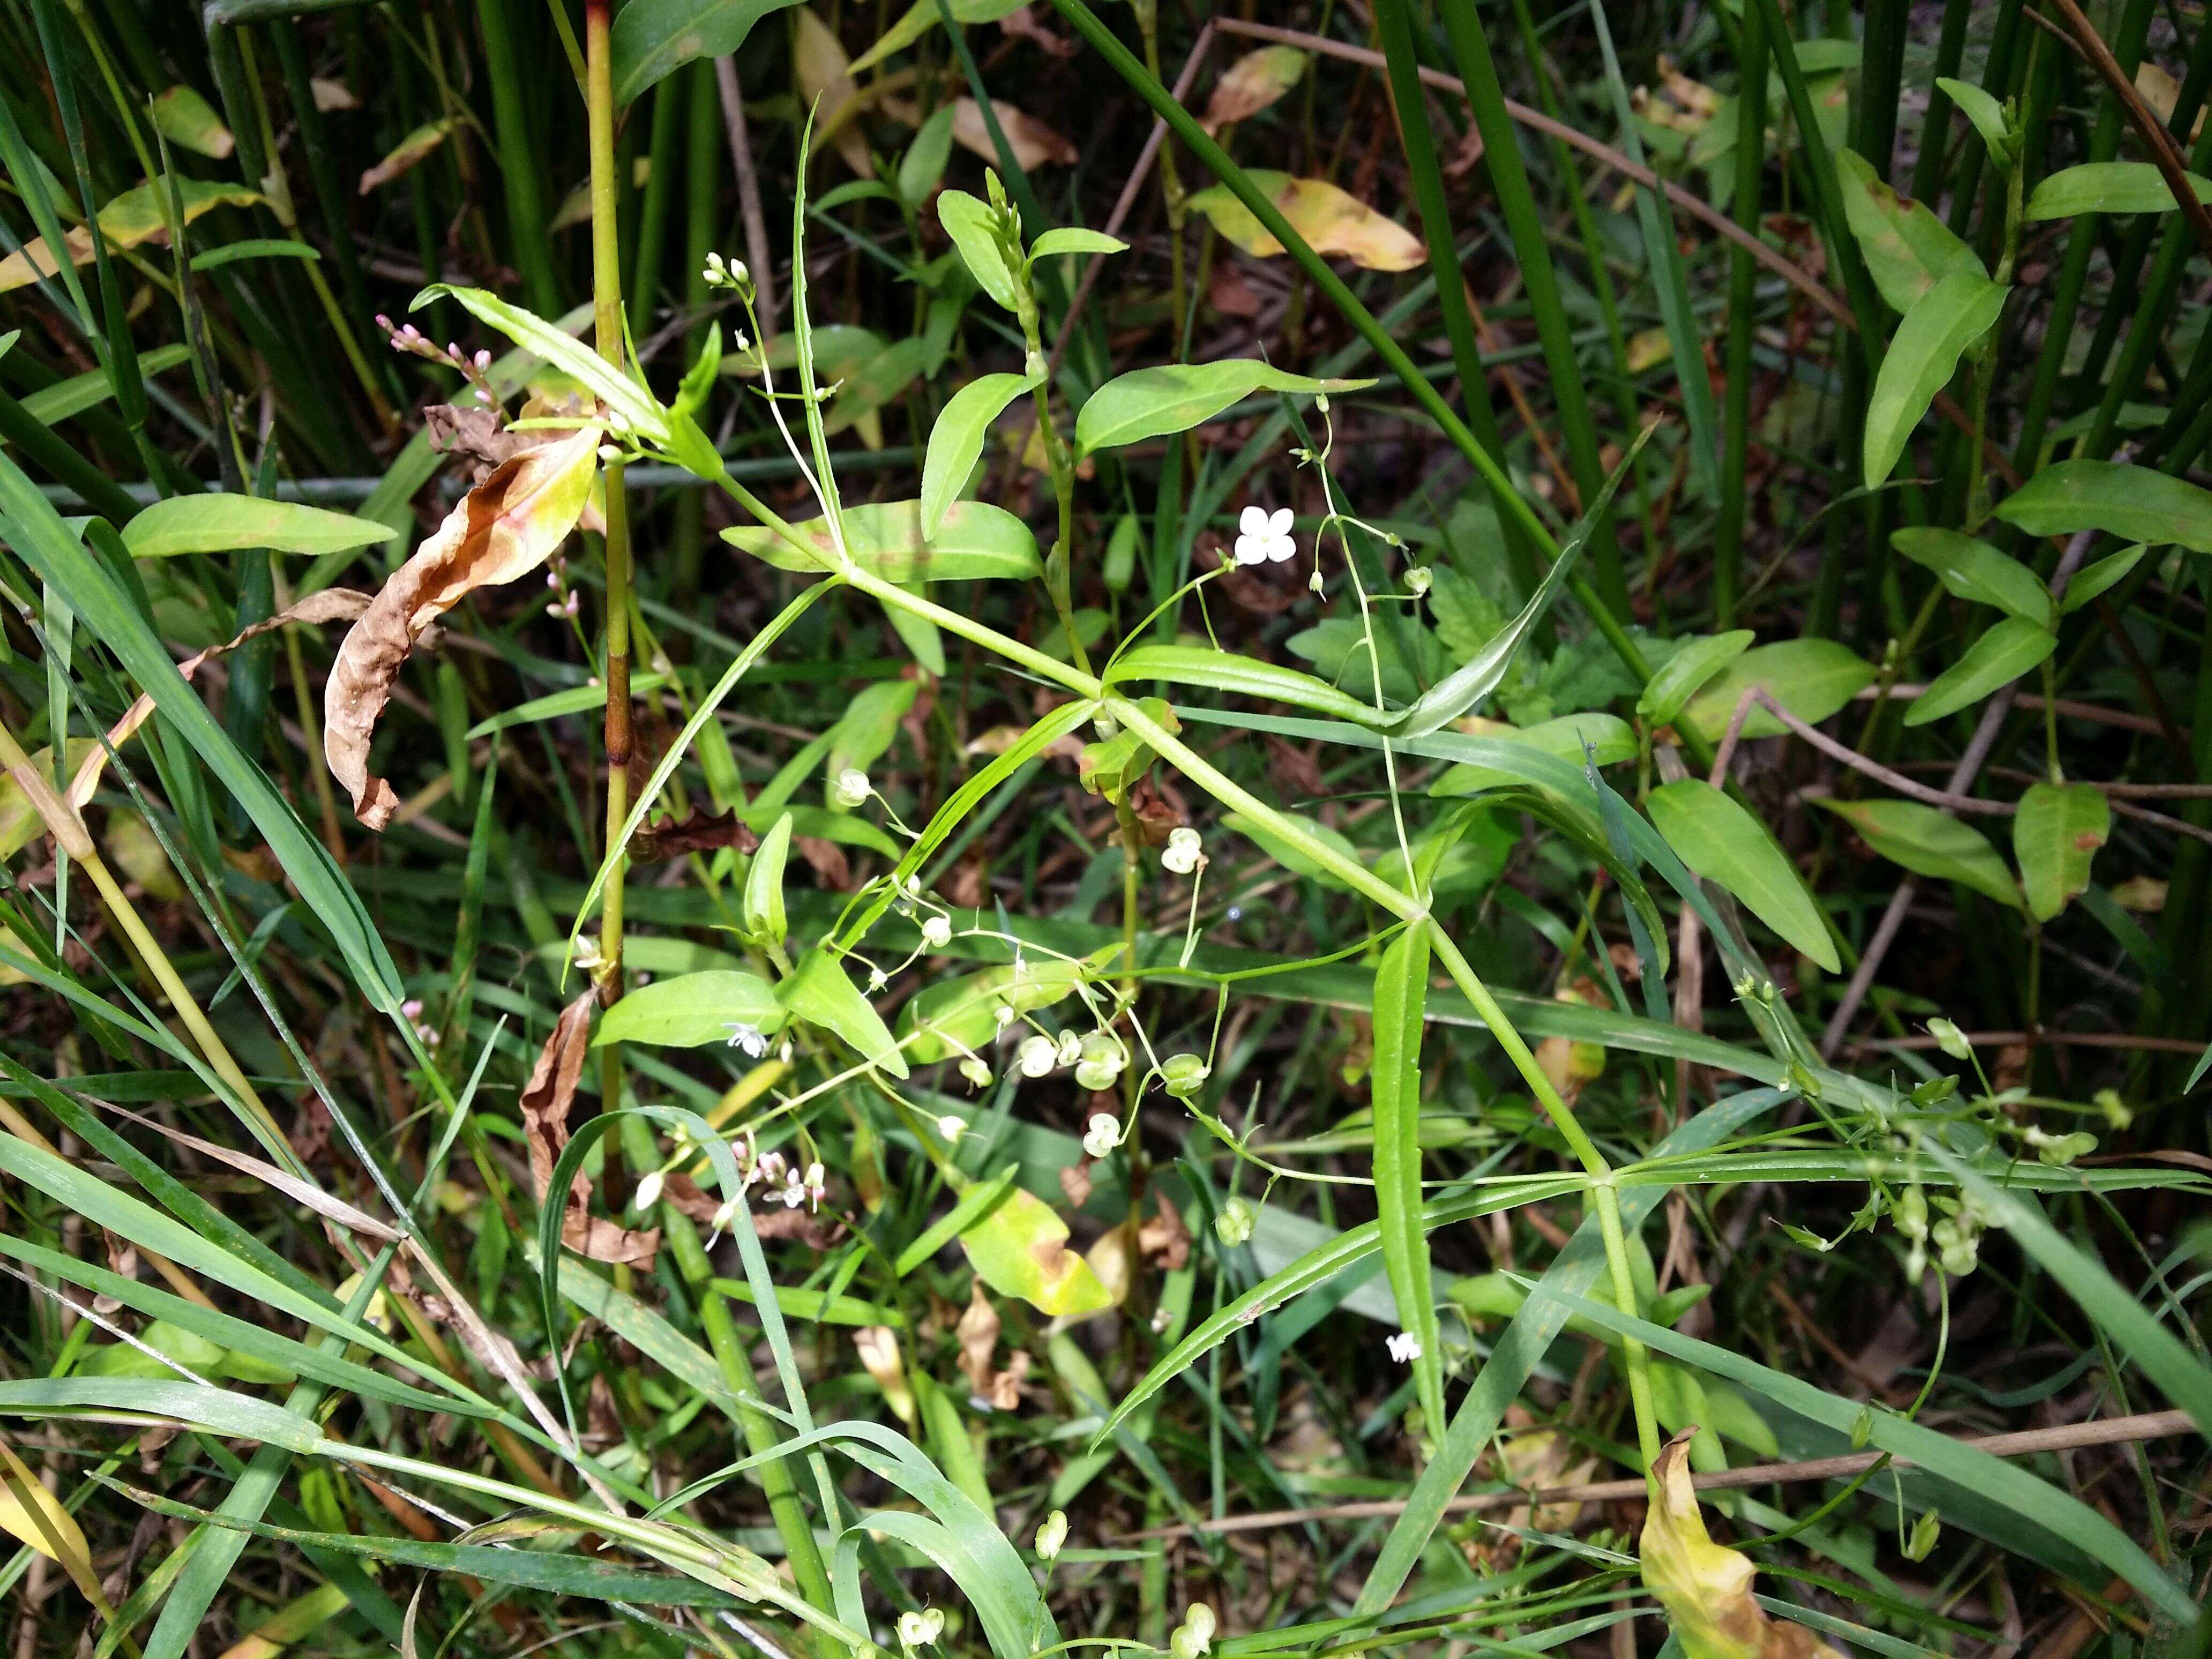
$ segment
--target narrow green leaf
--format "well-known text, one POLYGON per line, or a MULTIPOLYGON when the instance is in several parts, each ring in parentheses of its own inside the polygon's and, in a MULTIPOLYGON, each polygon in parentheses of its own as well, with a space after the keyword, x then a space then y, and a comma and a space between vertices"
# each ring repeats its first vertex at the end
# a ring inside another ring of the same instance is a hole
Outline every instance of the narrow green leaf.
POLYGON ((1388 717, 1376 708, 1304 672, 1239 654, 1204 647, 1177 646, 1145 646, 1125 652, 1110 664, 1104 676, 1109 685, 1155 680, 1205 687, 1226 693, 1284 702, 1366 726, 1381 725, 1388 717))
POLYGON ((793 815, 788 811, 781 814, 755 850, 746 875, 742 912, 748 932, 763 942, 780 948, 788 933, 783 882, 793 826, 793 815))
POLYGON ((1375 383, 1368 380, 1316 379, 1288 373, 1258 359, 1235 358, 1200 364, 1167 364, 1132 371, 1106 382, 1085 403, 1077 417, 1076 450, 1085 455, 1191 429, 1262 389, 1309 396, 1361 390, 1375 383))
POLYGON ((1874 852, 1917 874, 1963 884, 2003 904, 2018 906, 2021 896, 2001 855, 1983 834, 1936 808, 1918 802, 1894 799, 1850 801, 1828 797, 1814 797, 1815 803, 1843 817, 1874 852))
POLYGON ((2057 647, 2057 637, 2039 623, 2022 617, 2008 617, 1981 634, 1954 664, 1932 681, 1903 718, 1906 726, 1925 725, 1975 703, 2044 662, 2057 647))
POLYGON ((2010 289, 1991 282, 1977 270, 1958 270, 1944 276, 1915 302, 1900 324, 1885 355, 1869 403, 1865 429, 1864 480, 1870 489, 1887 481, 1902 454, 1912 430, 1954 373, 1960 355, 1978 343, 1996 322, 2010 289))
POLYGON ((2110 836, 2111 811, 2103 793, 2090 784, 2036 783, 2022 793, 2014 825, 2014 847, 2029 909, 2039 921, 2051 921, 2089 885, 2093 856, 2110 836))
POLYGON ((937 205, 939 220, 975 282, 987 295, 1009 313, 1018 310, 1021 279, 1009 262, 1000 239, 997 214, 990 205, 966 191, 947 190, 939 197, 937 205))
POLYGON ((1412 1361, 1418 1396, 1428 1425, 1444 1424, 1442 1359, 1424 1217, 1419 1140, 1420 1057, 1431 945, 1426 923, 1418 921, 1405 927, 1386 949, 1376 969, 1373 999, 1373 1170, 1382 1251, 1404 1334, 1416 1345, 1412 1361))
POLYGON ((616 12, 611 36, 614 99, 618 105, 629 103, 682 65, 697 58, 726 57, 737 52, 759 19, 794 2, 791 0, 631 0, 616 12))
POLYGON ((2045 627, 2052 625, 2053 613, 2049 588, 2029 568, 1984 541, 1953 530, 1921 526, 1893 532, 1892 546, 1906 557, 1935 573, 1948 592, 1972 602, 1990 605, 2045 627))
MULTIPOLYGON (((2034 222, 2089 213, 2120 214, 2157 213, 2174 210, 2178 204, 2169 184, 2155 165, 2148 162, 2104 161, 2084 163, 2063 169, 2043 179, 2030 195, 2022 215, 2027 222, 2034 222)), ((2199 201, 2212 204, 2212 180, 2191 173, 2190 182, 2199 201)))
POLYGON ((1904 198, 1880 179, 1871 165, 1850 149, 1838 149, 1835 154, 1836 173, 1847 221, 1878 291, 1891 308, 1904 315, 1943 278, 1956 272, 1986 276, 1978 256, 1922 203, 1904 198))
POLYGON ((2126 577, 2148 550, 2140 544, 2094 562, 2076 573, 2067 585, 2060 611, 2068 615, 2087 605, 2126 577))
POLYGON ((803 957, 793 975, 775 987, 775 1001, 788 1015, 831 1031, 867 1061, 901 1079, 908 1075, 909 1066, 878 1014, 848 975, 839 959, 819 947, 803 957))
MULTIPOLYGON (((1691 700, 1683 713, 1691 727, 1709 741, 1720 739, 1746 690, 1759 686, 1797 718, 1814 725, 1831 717, 1878 677, 1875 667, 1832 640, 1802 639, 1752 649, 1736 658, 1691 700)), ((1764 708, 1753 708, 1746 717, 1741 733, 1747 738, 1778 736, 1788 729, 1764 708)))
POLYGON ((1997 100, 1980 86, 1948 76, 1937 76, 1936 83, 1964 114, 1982 138, 1993 163, 2001 169, 2010 168, 2017 140, 1997 100))
POLYGON ((768 980, 743 970, 707 970, 654 981, 629 991, 603 1014, 591 1046, 618 1042, 680 1048, 738 1042, 741 1027, 764 1035, 780 1027, 785 1014, 768 980))
POLYGON ((1037 383, 1033 375, 1003 373, 982 375, 962 387, 948 399, 931 430, 926 453, 921 500, 922 533, 934 538, 945 512, 964 484, 981 454, 990 426, 1010 404, 1037 383))
POLYGON ((1995 516, 2034 536, 2064 536, 2087 528, 2107 532, 2128 541, 2155 545, 2175 544, 2197 553, 2212 553, 2212 491, 2148 467, 2084 458, 2045 465, 1998 507, 1995 516))
MULTIPOLYGON (((860 568, 901 586, 935 580, 1005 579, 1024 580, 1041 574, 1042 565, 1033 534, 1020 519, 1002 508, 980 501, 951 501, 943 508, 936 532, 923 533, 921 501, 910 501, 848 506, 842 514, 847 551, 860 568)), ((838 568, 836 544, 827 520, 815 519, 794 526, 800 538, 817 550, 819 562, 811 564, 784 538, 760 526, 734 526, 723 532, 723 539, 778 568, 817 574, 838 568)))
POLYGON ((1747 648, 1757 636, 1753 630, 1740 629, 1691 640, 1654 674, 1639 697, 1637 712, 1656 726, 1669 725, 1699 688, 1747 648))
POLYGON ((1839 962, 1820 908, 1792 863, 1758 819, 1723 793, 1699 779, 1683 779, 1653 790, 1646 802, 1650 817, 1669 845, 1693 872, 1726 889, 1778 935, 1831 974, 1839 971, 1839 962))
POLYGON ((134 557, 150 558, 265 547, 279 552, 315 555, 342 551, 388 539, 390 529, 380 523, 302 504, 252 496, 214 493, 173 496, 154 502, 132 518, 121 532, 125 544, 134 557))

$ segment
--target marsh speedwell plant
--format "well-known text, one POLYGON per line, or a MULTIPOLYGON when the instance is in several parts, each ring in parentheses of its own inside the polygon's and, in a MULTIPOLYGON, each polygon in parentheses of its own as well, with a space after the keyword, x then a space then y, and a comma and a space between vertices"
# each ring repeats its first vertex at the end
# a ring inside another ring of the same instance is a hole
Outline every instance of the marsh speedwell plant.
POLYGON ((2206 1072, 2212 857, 2212 495, 2193 476, 2212 431, 2212 20, 2189 4, 1604 4, 1331 0, 1273 7, 750 1, 9 0, 0 9, 0 1637, 36 1655, 754 1655, 764 1659, 1522 1654, 2180 1659, 2212 1651, 2206 1072))

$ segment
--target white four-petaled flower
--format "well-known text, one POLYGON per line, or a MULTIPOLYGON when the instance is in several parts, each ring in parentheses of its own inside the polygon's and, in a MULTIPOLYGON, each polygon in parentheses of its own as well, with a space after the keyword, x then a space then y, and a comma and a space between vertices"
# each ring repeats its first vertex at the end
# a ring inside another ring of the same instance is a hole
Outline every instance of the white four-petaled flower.
POLYGON ((727 1040, 727 1046, 741 1049, 748 1058, 759 1059, 766 1054, 768 1048, 768 1036, 757 1027, 746 1022, 726 1022, 726 1027, 731 1034, 727 1040))
POLYGON ((1296 544, 1291 532, 1294 515, 1290 508, 1278 508, 1272 514, 1255 505, 1244 507, 1239 521, 1239 533, 1234 550, 1236 560, 1241 566, 1285 562, 1296 555, 1296 544))
POLYGON ((1202 840, 1198 831, 1184 825, 1171 831, 1167 843, 1161 854, 1162 864, 1169 872, 1180 875, 1194 873, 1203 861, 1202 840))
POLYGON ((1419 1340, 1411 1333, 1401 1332, 1386 1339, 1386 1347, 1392 1360, 1398 1363, 1409 1363, 1420 1358, 1423 1352, 1419 1340))

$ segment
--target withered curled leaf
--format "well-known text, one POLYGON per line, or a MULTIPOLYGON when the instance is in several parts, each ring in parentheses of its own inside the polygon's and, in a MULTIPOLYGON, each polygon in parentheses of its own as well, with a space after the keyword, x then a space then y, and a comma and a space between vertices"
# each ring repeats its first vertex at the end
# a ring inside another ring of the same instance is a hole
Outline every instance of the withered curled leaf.
POLYGON ((506 460, 459 503, 440 527, 390 580, 349 632, 333 664, 325 690, 325 756, 331 773, 349 791, 362 823, 381 830, 399 803, 387 781, 368 772, 370 741, 398 671, 428 627, 475 589, 511 582, 543 564, 580 520, 588 500, 602 429, 595 424, 506 460))
POLYGON ((1688 1659, 1842 1659, 1836 1650, 1802 1626, 1771 1620, 1751 1592, 1756 1569, 1748 1556, 1711 1540, 1697 1500, 1687 1459, 1693 1430, 1680 1434, 1662 1449, 1651 1471, 1658 1491, 1640 1536, 1639 1552, 1645 1585, 1659 1599, 1688 1659))
POLYGON ((548 1193, 556 1165, 570 1138, 567 1121, 588 1049, 588 1032, 598 992, 587 988, 562 1010, 520 1095, 520 1104, 533 1188, 540 1206, 555 1200, 563 1204, 562 1237, 564 1245, 592 1260, 651 1267, 660 1241, 659 1229, 634 1231, 587 1212, 592 1184, 580 1169, 573 1173, 567 1193, 556 1199, 548 1193))
POLYGON ((703 808, 696 808, 681 820, 669 816, 639 829, 631 837, 627 854, 633 863, 656 862, 729 848, 750 854, 758 844, 758 839, 732 809, 716 814, 703 808))

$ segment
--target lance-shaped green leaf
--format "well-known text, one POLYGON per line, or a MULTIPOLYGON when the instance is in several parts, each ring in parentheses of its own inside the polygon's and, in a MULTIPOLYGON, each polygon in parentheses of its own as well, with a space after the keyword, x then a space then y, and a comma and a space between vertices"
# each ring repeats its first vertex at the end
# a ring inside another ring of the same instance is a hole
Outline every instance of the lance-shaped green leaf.
POLYGON ((2010 168, 2021 138, 2007 118, 2002 106, 1995 97, 1978 85, 1950 77, 1937 76, 1936 83, 1965 114, 1984 142, 1993 163, 2001 169, 2010 168))
MULTIPOLYGON (((1692 699, 1683 714, 1690 726, 1710 742, 1721 738, 1745 691, 1756 685, 1797 718, 1814 725, 1832 716, 1877 677, 1877 669, 1844 646, 1828 640, 1802 639, 1748 650, 1733 661, 1692 699)), ((1741 731, 1745 738, 1777 736, 1788 729, 1765 708, 1753 708, 1747 712, 1741 731)))
MULTIPOLYGON (((847 507, 842 515, 847 551, 859 568, 902 586, 935 580, 1033 578, 1042 567, 1033 533, 1020 519, 1001 508, 979 501, 953 501, 945 507, 934 535, 924 534, 919 500, 847 507)), ((735 526, 723 531, 724 540, 779 568, 817 574, 840 568, 830 522, 818 517, 793 527, 801 540, 817 550, 818 563, 811 563, 780 535, 759 526, 735 526)))
POLYGON ((1921 526, 1893 532, 1891 544, 1903 556, 1936 574, 1948 592, 1968 601, 1993 605, 2012 615, 2049 627, 2054 615, 2048 586, 2030 568, 1984 541, 1953 530, 1921 526))
POLYGON ((1656 425, 1644 427, 1632 441, 1524 608, 1464 664, 1425 694, 1386 730, 1393 736, 1421 737, 1434 732, 1467 711, 1495 690, 1521 648, 1565 583, 1577 559, 1595 530, 1607 520, 1620 488, 1656 425))
POLYGON ((1892 308, 1904 315, 1942 279, 1956 271, 1985 276, 1978 257, 1923 204, 1902 198, 1879 178, 1869 163, 1848 149, 1835 154, 1836 173, 1848 223, 1878 290, 1892 308))
POLYGON ((2155 545, 2175 544, 2199 553, 2212 553, 2212 492, 2147 466, 2083 458, 2045 465, 2000 505, 1995 516, 2034 536, 2063 536, 2089 528, 2106 532, 2128 541, 2155 545))
POLYGON ((775 987, 775 1000, 789 1016, 830 1030, 868 1062, 901 1079, 908 1074, 908 1066, 880 1016, 848 977, 841 962, 824 949, 818 948, 805 954, 792 975, 775 987))
MULTIPOLYGON (((2157 213, 2174 210, 2179 204, 2166 178, 2152 162, 2112 161, 2084 163, 2066 168, 2041 179, 2029 197, 2022 216, 2032 222, 2092 213, 2157 213)), ((2212 204, 2212 180, 2191 173, 2189 181, 2199 201, 2212 204)))
POLYGON ((1084 227, 1057 227, 1045 231, 1030 246, 1027 262, 1032 264, 1040 259, 1079 253, 1113 254, 1126 251, 1128 245, 1117 237, 1084 227))
MULTIPOLYGON (((848 73, 857 75, 911 46, 939 24, 943 16, 939 0, 916 0, 872 45, 850 64, 848 73)), ((951 0, 951 12, 955 21, 964 25, 995 21, 1017 9, 1026 0, 951 0)))
POLYGON ((134 557, 161 557, 264 547, 282 552, 317 555, 341 551, 389 539, 390 527, 378 522, 298 503, 228 494, 173 496, 155 502, 134 516, 122 530, 123 542, 134 557))
POLYGON ((1001 1009, 1014 1018, 1062 1000, 1084 980, 1087 964, 1055 958, 1024 959, 933 984, 911 999, 902 1012, 899 1029, 908 1059, 921 1065, 989 1050, 1001 1029, 1001 1009))
POLYGON ((651 393, 589 347, 554 324, 483 289, 439 283, 422 289, 410 306, 415 311, 440 297, 451 297, 477 319, 582 383, 623 423, 641 438, 665 444, 671 437, 664 410, 651 393))
POLYGON ((2092 785, 2042 783, 2031 786, 2021 795, 2014 824, 2014 847, 2029 909, 2039 922, 2051 921, 2088 886, 2094 855, 2110 836, 2111 811, 2103 793, 2092 785))
POLYGON ((1290 703, 1336 718, 1372 726, 1389 718, 1378 710, 1311 674, 1243 655, 1204 647, 1147 645, 1124 653, 1109 665, 1105 678, 1109 685, 1153 679, 1200 686, 1229 693, 1290 703))
POLYGON ((1973 704, 2041 664, 2056 649, 2057 637, 2038 623, 2022 617, 2008 617, 1981 634, 1955 664, 1935 679, 1904 717, 1908 726, 1927 724, 1973 704))
POLYGON ((1697 638, 1688 642, 1653 674, 1638 699, 1637 712, 1656 726, 1671 723, 1698 690, 1748 647, 1756 637, 1753 630, 1741 629, 1697 638))
POLYGON ((1129 372, 1104 383, 1085 404, 1077 417, 1076 449, 1081 455, 1192 429, 1261 390, 1311 395, 1359 391, 1375 383, 1370 380, 1315 379, 1289 373, 1258 359, 1237 358, 1199 364, 1167 364, 1129 372))
POLYGON ((2066 615, 2087 605, 2128 575, 2148 550, 2140 544, 2096 561, 2080 570, 2068 583, 2059 608, 2066 615))
POLYGON ((1431 936, 1425 921, 1408 925, 1386 949, 1376 971, 1373 998, 1374 1062, 1372 1073, 1373 1168, 1382 1251, 1404 1335, 1411 1339, 1411 1358, 1418 1398, 1429 1424, 1445 1423, 1442 1364, 1423 1205, 1419 1139, 1420 1054, 1431 956, 1431 936))
POLYGON ((779 816, 753 853, 744 890, 742 914, 747 931, 762 943, 780 947, 787 933, 783 880, 793 827, 793 815, 787 811, 779 816))
POLYGON ((983 375, 964 386, 948 400, 931 429, 927 448, 920 501, 924 536, 936 536, 944 516, 980 458, 991 423, 1017 398, 1036 385, 1039 375, 1000 373, 983 375))
POLYGON ((1683 779, 1653 790, 1646 804, 1652 821, 1679 856, 1698 875, 1723 887, 1778 935, 1829 973, 1838 972, 1839 962, 1820 908, 1792 863, 1758 819, 1722 791, 1698 779, 1683 779))
POLYGON ((1883 359, 1869 404, 1865 428, 1864 480, 1869 489, 1886 482, 1899 459, 1914 427, 1954 373, 1961 354, 1978 343, 1998 319, 2010 288, 1992 283, 1977 269, 1952 270, 1916 301, 1900 324, 1883 359))
POLYGON ((630 0, 616 13, 611 36, 613 91, 617 104, 627 104, 684 64, 703 58, 720 58, 736 52, 758 20, 790 4, 794 0, 630 0))
POLYGON ((1970 826, 1932 806, 1901 799, 1851 800, 1817 796, 1814 802, 1844 818, 1875 854, 1920 876, 1959 883, 2004 904, 2018 906, 2021 896, 2002 859, 1987 838, 1970 826))
POLYGON ((1000 240, 999 214, 987 203, 967 191, 948 189, 939 197, 937 205, 939 220, 973 277, 987 295, 1007 311, 1018 311, 1020 280, 1000 240))
POLYGON ((615 1042, 684 1048, 734 1042, 741 1030, 766 1035, 781 1025, 786 1013, 769 981, 744 970, 711 969, 656 980, 629 992, 603 1015, 592 1047, 615 1042))

